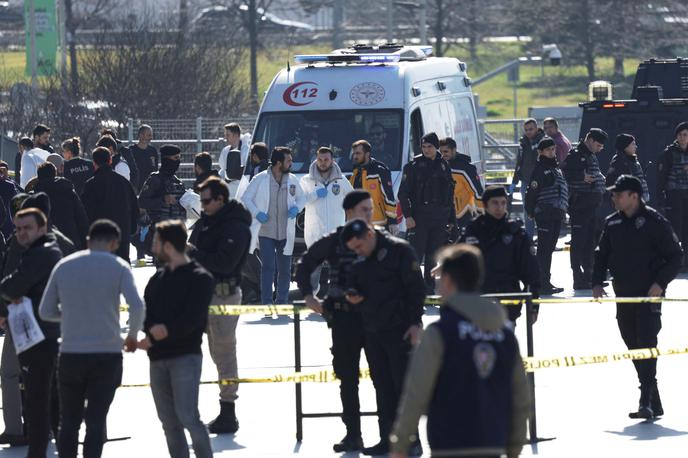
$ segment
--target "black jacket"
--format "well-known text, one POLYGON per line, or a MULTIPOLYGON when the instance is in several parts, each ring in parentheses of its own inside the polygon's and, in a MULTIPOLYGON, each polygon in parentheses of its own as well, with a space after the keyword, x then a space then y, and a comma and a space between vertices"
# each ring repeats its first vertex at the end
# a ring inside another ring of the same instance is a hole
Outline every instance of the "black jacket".
POLYGON ((80 197, 83 192, 84 185, 87 180, 92 177, 94 173, 94 169, 92 161, 80 157, 76 157, 64 163, 64 177, 70 181, 71 181, 74 186, 76 192, 80 197))
POLYGON ((639 161, 636 155, 631 156, 622 151, 621 152, 617 152, 612 158, 606 175, 606 186, 613 186, 620 175, 631 175, 637 177, 641 182, 643 189, 643 197, 647 203, 649 199, 649 192, 645 174, 639 161))
MULTIPOLYGON (((539 297, 540 283, 540 276, 534 248, 522 226, 522 222, 517 220, 510 220, 505 217, 498 220, 487 214, 478 217, 466 227, 460 239, 460 243, 467 243, 478 247, 484 256, 485 277, 481 292, 485 294, 496 293, 513 293, 522 291, 519 281, 523 283, 535 298, 539 297)), ((513 321, 521 314, 521 306, 508 306, 509 319, 513 321)))
POLYGON ((538 129, 537 133, 533 140, 524 135, 519 140, 520 147, 517 156, 513 180, 514 183, 521 181, 527 185, 538 161, 538 154, 536 146, 545 135, 544 131, 542 129, 538 129))
POLYGON ((31 299, 36 320, 47 339, 57 339, 60 335, 60 324, 46 322, 41 319, 38 312, 43 293, 53 268, 62 258, 62 254, 53 235, 49 234, 37 240, 22 254, 16 269, 0 281, 0 292, 5 300, 9 300, 25 296, 31 299))
POLYGON ((183 184, 176 175, 171 175, 160 172, 155 172, 149 176, 140 192, 138 199, 139 208, 146 210, 150 218, 153 223, 171 219, 186 219, 186 209, 178 202, 185 192, 185 188, 183 184), (169 205, 164 202, 165 195, 171 195, 178 199, 176 203, 169 205))
POLYGON ((82 203, 77 195, 71 182, 64 178, 57 177, 51 180, 39 180, 34 188, 35 192, 45 192, 50 199, 51 209, 49 217, 53 224, 66 236, 72 241, 79 250, 86 248, 86 238, 89 228, 89 221, 82 203))
POLYGON ((657 194, 656 198, 658 206, 664 206, 667 197, 669 176, 673 166, 673 159, 674 153, 681 154, 681 155, 688 154, 688 152, 682 150, 677 141, 672 142, 674 143, 669 144, 661 154, 658 159, 657 184, 657 194))
POLYGON ((569 209, 575 211, 576 208, 585 207, 594 207, 598 206, 605 191, 604 186, 604 176, 602 176, 600 171, 601 188, 597 182, 585 183, 584 179, 586 174, 599 167, 599 163, 595 155, 586 146, 584 142, 580 142, 576 147, 571 149, 566 158, 561 164, 561 169, 569 186, 569 209))
POLYGON ((312 273, 326 261, 329 267, 329 282, 328 297, 338 300, 342 300, 351 280, 351 268, 358 256, 341 242, 340 236, 343 226, 339 226, 336 230, 320 239, 310 246, 298 262, 295 277, 299 289, 304 297, 313 293, 311 278, 312 273))
POLYGON ((128 244, 130 240, 130 235, 136 232, 139 213, 136 195, 130 182, 115 172, 109 167, 105 166, 97 170, 92 178, 85 183, 82 199, 90 224, 98 219, 105 218, 112 220, 119 226, 122 233, 122 244, 128 244))
POLYGON ((411 325, 420 324, 424 313, 425 285, 418 260, 412 247, 405 241, 379 230, 375 230, 377 242, 374 252, 367 258, 362 259, 352 264, 351 285, 364 299, 360 307, 365 329, 371 331, 378 331, 405 328, 411 325))
POLYGON ((10 237, 14 229, 14 227, 11 216, 11 207, 10 207, 12 199, 15 195, 21 192, 19 185, 8 179, 4 180, 0 179, 0 197, 4 206, 5 217, 2 224, 2 232, 6 239, 10 237))
POLYGON ((231 181, 240 180, 243 173, 243 169, 241 165, 241 141, 238 149, 233 149, 229 151, 226 160, 225 168, 226 174, 226 180, 231 181))
POLYGON ((151 360, 166 359, 188 354, 202 354, 201 345, 207 322, 208 311, 214 288, 214 280, 211 274, 194 260, 171 271, 166 268, 159 269, 149 281, 145 289, 144 298, 146 306, 146 316, 144 322, 144 330, 153 344, 147 354, 151 360), (150 328, 157 324, 165 324, 169 335, 161 341, 155 341, 150 334, 150 328))
MULTIPOLYGON (((538 206, 538 199, 542 191, 555 185, 557 176, 559 176, 563 179, 562 173, 558 166, 556 158, 549 158, 541 156, 531 176, 525 196, 524 204, 527 215, 532 218, 535 217, 536 209, 538 206)), ((552 211, 557 214, 561 213, 562 218, 566 210, 552 207, 551 209, 538 208, 538 211, 552 211)), ((566 204, 568 201, 568 187, 564 193, 562 190, 562 199, 566 197, 566 204)))
POLYGON ((601 238, 595 253, 594 266, 592 280, 594 285, 601 285, 606 279, 608 270, 611 274, 616 295, 646 296, 651 285, 656 282, 664 289, 676 276, 680 270, 683 254, 678 240, 669 222, 653 208, 641 204, 637 213, 630 218, 620 211, 607 217, 601 238))
POLYGON ((230 201, 213 216, 209 216, 204 213, 196 224, 190 238, 190 242, 195 248, 191 253, 192 257, 215 277, 217 281, 228 282, 232 287, 240 285, 242 268, 246 260, 251 242, 251 233, 250 229, 252 218, 250 213, 241 202, 231 198, 230 201))
POLYGON ((149 145, 144 151, 140 149, 136 143, 129 148, 138 170, 138 180, 136 184, 136 191, 140 190, 148 177, 154 172, 158 170, 159 164, 159 156, 158 152, 154 147, 149 145))
POLYGON ((202 173, 202 174, 197 176, 194 183, 193 188, 194 192, 199 193, 199 189, 198 189, 202 183, 206 180, 211 177, 218 177, 219 179, 219 174, 217 170, 211 169, 210 171, 202 173))
POLYGON ((450 224, 455 224, 455 211, 453 199, 454 191, 454 182, 449 165, 442 158, 439 151, 434 159, 428 159, 422 154, 415 157, 413 161, 405 165, 398 195, 404 217, 412 217, 422 224, 422 220, 445 221, 450 224))

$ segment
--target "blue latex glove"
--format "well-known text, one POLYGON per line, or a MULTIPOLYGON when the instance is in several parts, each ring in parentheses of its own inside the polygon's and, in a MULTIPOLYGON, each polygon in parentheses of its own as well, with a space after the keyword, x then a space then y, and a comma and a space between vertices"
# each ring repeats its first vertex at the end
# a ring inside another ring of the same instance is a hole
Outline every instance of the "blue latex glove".
POLYGON ((299 212, 297 207, 295 206, 293 206, 288 209, 288 217, 291 219, 293 219, 297 217, 298 213, 299 212))
POLYGON ((145 226, 141 228, 140 233, 140 241, 143 242, 144 242, 147 235, 149 231, 149 227, 147 226, 145 226))
POLYGON ((512 182, 509 187, 509 193, 511 196, 514 192, 516 187, 516 183, 514 182, 512 182))
POLYGON ((269 219, 268 214, 267 214, 264 212, 260 212, 256 215, 256 219, 262 224, 265 224, 268 220, 269 219))
POLYGON ((321 187, 317 189, 316 192, 318 198, 324 198, 327 196, 328 192, 326 187, 321 187))

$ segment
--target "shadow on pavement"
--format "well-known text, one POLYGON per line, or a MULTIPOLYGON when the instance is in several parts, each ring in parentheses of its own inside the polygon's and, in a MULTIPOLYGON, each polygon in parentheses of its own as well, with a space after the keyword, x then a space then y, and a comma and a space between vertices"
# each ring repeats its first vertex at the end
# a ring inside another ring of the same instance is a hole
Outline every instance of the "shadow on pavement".
POLYGON ((632 438, 632 440, 639 440, 643 441, 648 440, 654 440, 663 437, 667 437, 687 435, 688 431, 680 431, 665 427, 655 422, 649 421, 646 421, 625 427, 622 431, 605 431, 608 433, 632 438))
POLYGON ((234 441, 234 436, 229 434, 222 434, 220 435, 211 435, 211 442, 212 448, 214 452, 219 452, 229 450, 240 450, 246 447, 234 441))

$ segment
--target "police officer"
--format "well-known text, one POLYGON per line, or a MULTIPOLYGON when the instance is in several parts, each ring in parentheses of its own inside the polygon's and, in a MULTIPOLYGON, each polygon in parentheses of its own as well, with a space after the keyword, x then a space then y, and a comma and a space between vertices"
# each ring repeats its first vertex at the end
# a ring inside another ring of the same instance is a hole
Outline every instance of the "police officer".
MULTIPOLYGON (((481 289, 481 293, 506 293, 521 292, 520 281, 535 298, 539 297, 540 285, 540 276, 534 248, 522 225, 522 221, 509 219, 507 215, 507 204, 508 194, 503 186, 489 186, 482 195, 485 208, 485 214, 478 217, 466 227, 459 242, 477 246, 482 252, 485 263, 485 280, 481 289)), ((521 307, 509 306, 508 317, 513 324, 521 314, 521 307)))
MULTIPOLYGON (((381 439, 379 443, 362 451, 365 455, 383 455, 389 452, 388 438, 397 409, 411 346, 417 344, 422 326, 423 305, 425 299, 423 278, 420 271, 419 263, 411 246, 406 242, 378 229, 374 229, 361 219, 353 219, 346 224, 340 235, 343 244, 363 258, 352 265, 350 289, 345 297, 349 303, 359 306, 362 314, 365 337, 366 353, 376 391, 381 439)), ((411 446, 414 455, 423 454, 418 440, 411 446)))
POLYGON ((592 128, 587 134, 584 140, 571 150, 561 167, 569 187, 569 212, 571 223, 571 242, 570 261, 574 279, 573 290, 590 289, 597 220, 597 213, 605 191, 605 178, 601 172, 598 160, 596 156, 603 149, 608 136, 602 129, 592 128))
MULTIPOLYGON (((307 305, 316 312, 324 315, 332 332, 332 346, 333 366, 336 374, 340 381, 340 394, 343 410, 342 420, 346 427, 346 437, 332 447, 337 453, 357 451, 363 448, 360 420, 360 408, 358 392, 360 354, 365 341, 361 312, 355 308, 344 298, 348 285, 351 266, 358 256, 339 240, 344 226, 340 226, 334 231, 320 239, 310 246, 298 263, 295 278, 307 305), (314 294, 311 277, 325 261, 329 267, 329 286, 327 295, 323 304, 314 294)), ((347 221, 358 217, 370 224, 373 214, 373 202, 369 193, 363 190, 354 190, 345 197, 342 205, 345 211, 347 221)))
POLYGON ((450 137, 440 139, 440 152, 443 158, 450 166, 452 177, 455 183, 453 196, 456 218, 456 222, 457 228, 466 226, 483 208, 481 198, 483 191, 482 184, 476 168, 471 162, 470 156, 458 153, 456 141, 450 137))
POLYGON ((471 450, 471 456, 491 456, 504 451, 510 457, 518 456, 525 440, 526 422, 530 406, 530 396, 517 341, 512 331, 505 326, 505 315, 502 307, 492 301, 477 296, 484 273, 481 253, 477 248, 464 244, 445 248, 439 253, 440 292, 443 302, 439 320, 428 327, 419 346, 413 354, 404 385, 404 392, 391 438, 392 458, 406 457, 406 451, 422 414, 428 412, 427 434, 433 456, 468 456, 467 451, 471 450))
MULTIPOLYGON (((688 247, 688 122, 682 122, 675 128, 675 141, 666 147, 659 160, 657 179, 657 203, 660 208, 666 208, 666 214, 680 240, 685 254, 688 247)), ((683 266, 687 266, 688 262, 684 259, 683 266)))
MULTIPOLYGON (((677 276, 681 265, 682 250, 669 222, 654 209, 645 205, 642 198, 643 190, 640 180, 630 175, 621 175, 610 189, 617 212, 607 217, 602 236, 595 254, 593 281, 593 297, 598 298, 606 295, 602 285, 609 271, 613 279, 613 288, 617 297, 662 297, 669 283, 677 276)), ((656 347, 658 334, 661 328, 661 303, 618 303, 617 308, 617 321, 622 338, 629 349, 656 347)), ((634 361, 640 384, 640 398, 638 411, 628 414, 632 418, 650 418, 664 415, 656 380, 656 359, 634 361)))
POLYGON ((529 217, 535 219, 537 227, 537 259, 540 273, 541 285, 540 294, 554 294, 562 292, 563 288, 552 286, 551 281, 551 268, 552 254, 555 250, 562 223, 565 217, 568 204, 568 186, 558 165, 556 157, 556 143, 549 137, 545 137, 538 143, 537 150, 539 155, 538 162, 534 170, 526 193, 525 208, 529 217))
POLYGON ((635 137, 629 134, 622 133, 617 136, 615 142, 616 153, 612 158, 606 176, 606 186, 612 187, 620 175, 632 175, 639 179, 643 188, 643 201, 649 202, 650 196, 645 174, 638 159, 637 150, 638 149, 635 137))
POLYGON ((438 150, 440 146, 438 136, 432 131, 421 138, 422 154, 417 156, 409 163, 404 166, 402 180, 399 190, 399 198, 403 214, 406 219, 409 240, 420 260, 424 260, 424 275, 427 294, 434 294, 434 281, 431 274, 434 263, 434 254, 448 239, 448 229, 457 224, 453 200, 454 196, 454 183, 449 165, 441 156, 438 150))

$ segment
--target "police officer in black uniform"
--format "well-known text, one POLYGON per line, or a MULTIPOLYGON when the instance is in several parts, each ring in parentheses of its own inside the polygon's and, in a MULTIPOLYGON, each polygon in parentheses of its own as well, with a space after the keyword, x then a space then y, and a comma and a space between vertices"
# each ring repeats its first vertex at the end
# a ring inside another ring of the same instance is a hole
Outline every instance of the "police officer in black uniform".
POLYGON ((562 223, 565 218, 568 202, 568 186, 558 165, 556 157, 556 143, 549 137, 544 137, 539 143, 537 147, 539 158, 531 177, 525 199, 525 208, 529 217, 535 219, 537 227, 537 258, 541 279, 541 294, 554 294, 562 292, 563 288, 552 286, 551 281, 551 268, 552 254, 555 250, 562 223))
MULTIPOLYGON (((333 232, 325 236, 313 244, 303 255, 297 266, 295 277, 300 291, 303 295, 307 306, 316 312, 324 315, 332 332, 332 350, 334 370, 340 381, 340 394, 343 410, 342 419, 346 427, 346 435, 343 440, 332 447, 337 453, 357 451, 363 448, 360 420, 360 406, 358 394, 360 353, 364 347, 365 339, 361 313, 346 301, 345 294, 348 288, 351 266, 358 256, 339 240, 344 226, 340 226, 333 232), (327 295, 323 303, 314 295, 311 280, 311 276, 325 261, 329 267, 329 286, 327 295)), ((354 190, 342 200, 347 220, 360 218, 369 223, 372 218, 373 202, 369 193, 362 190, 354 190)))
MULTIPOLYGON (((423 306, 425 297, 423 280, 418 260, 412 248, 407 242, 378 229, 374 229, 361 219, 353 219, 345 225, 340 237, 347 247, 362 258, 352 265, 350 289, 345 297, 350 304, 359 305, 362 314, 365 337, 366 352, 377 397, 381 439, 379 443, 361 451, 367 455, 383 455, 389 452, 389 436, 401 393, 411 347, 417 343, 422 325, 423 306)), ((410 454, 415 455, 423 454, 418 439, 411 447, 410 454)))
POLYGON ((570 151, 561 167, 569 187, 569 212, 571 223, 571 242, 570 261, 574 279, 573 290, 590 289, 597 224, 597 215, 605 190, 605 177, 601 172, 598 160, 596 156, 603 148, 608 136, 602 129, 592 128, 578 145, 570 151))
POLYGON ((622 133, 617 136, 615 142, 616 153, 612 158, 606 176, 606 186, 612 187, 620 175, 630 175, 634 176, 640 180, 643 188, 643 200, 648 203, 650 199, 649 190, 644 172, 637 155, 637 145, 635 137, 629 134, 622 133))
MULTIPOLYGON (((524 284, 526 291, 530 291, 535 299, 539 297, 540 285, 540 276, 534 247, 526 233, 520 220, 509 219, 507 215, 507 203, 508 195, 504 186, 489 186, 482 195, 485 208, 485 214, 478 217, 466 227, 459 241, 477 246, 482 252, 485 263, 485 280, 481 289, 482 294, 522 292, 519 281, 524 284)), ((508 307, 508 319, 514 323, 521 314, 522 305, 508 307)))
MULTIPOLYGON (((607 217, 602 236, 595 254, 593 281, 593 296, 597 298, 606 295, 602 286, 609 270, 613 279, 612 284, 617 297, 662 297, 669 283, 675 278, 679 271, 683 254, 677 238, 669 222, 654 209, 645 205, 642 198, 643 189, 640 180, 630 175, 621 175, 610 189, 617 212, 607 217)), ((657 336, 661 328, 661 303, 618 303, 616 316, 622 338, 629 349, 642 348, 653 348, 657 346, 657 336)), ((638 411, 628 414, 632 418, 650 418, 660 416, 664 413, 656 383, 656 359, 633 361, 640 384, 640 399, 638 411)))
POLYGON ((421 138, 422 154, 414 157, 413 161, 404 166, 403 175, 398 194, 403 214, 406 219, 409 240, 420 260, 424 260, 424 276, 427 294, 434 294, 434 281, 430 272, 434 266, 434 253, 448 241, 449 230, 456 224, 456 219, 453 199, 454 185, 450 167, 439 152, 439 137, 432 131, 421 138))
MULTIPOLYGON (((682 122, 675 129, 675 141, 666 147, 659 160, 657 179, 657 205, 666 210, 666 215, 680 239, 684 252, 688 252, 688 122, 682 122)), ((688 262, 684 257, 683 266, 688 266, 688 262)))

